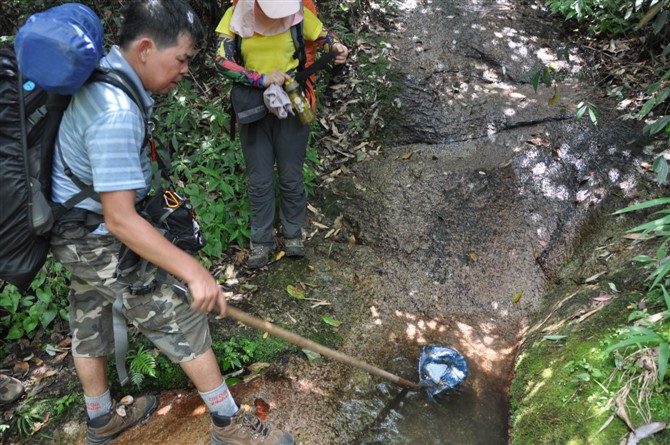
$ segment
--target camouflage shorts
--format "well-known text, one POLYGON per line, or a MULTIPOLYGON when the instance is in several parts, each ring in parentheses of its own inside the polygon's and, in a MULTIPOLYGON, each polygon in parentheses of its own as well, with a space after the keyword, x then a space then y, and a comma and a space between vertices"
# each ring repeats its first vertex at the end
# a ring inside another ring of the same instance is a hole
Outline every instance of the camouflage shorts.
MULTIPOLYGON (((112 235, 89 235, 79 239, 64 239, 52 236, 51 247, 55 258, 71 271, 71 288, 69 296, 69 320, 72 337, 72 352, 74 357, 95 357, 106 356, 114 351, 112 307, 118 294, 123 296, 123 315, 173 361, 178 362, 193 360, 206 352, 212 346, 206 314, 193 310, 187 300, 171 286, 163 284, 150 293, 139 295, 129 293, 127 282, 135 277, 124 277, 124 282, 114 277, 121 243, 112 235)), ((151 279, 157 269, 150 264, 147 273, 151 279)))

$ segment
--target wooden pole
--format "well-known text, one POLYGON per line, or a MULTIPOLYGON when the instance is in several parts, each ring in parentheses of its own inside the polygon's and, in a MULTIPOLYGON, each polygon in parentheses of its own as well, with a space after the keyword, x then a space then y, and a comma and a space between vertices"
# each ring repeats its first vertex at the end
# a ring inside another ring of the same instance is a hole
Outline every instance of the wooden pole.
POLYGON ((228 304, 226 311, 227 316, 248 326, 268 333, 274 336, 284 340, 301 348, 307 349, 338 361, 364 370, 372 374, 386 379, 400 385, 415 389, 421 386, 415 383, 364 362, 360 360, 327 347, 279 327, 269 322, 250 315, 228 304))

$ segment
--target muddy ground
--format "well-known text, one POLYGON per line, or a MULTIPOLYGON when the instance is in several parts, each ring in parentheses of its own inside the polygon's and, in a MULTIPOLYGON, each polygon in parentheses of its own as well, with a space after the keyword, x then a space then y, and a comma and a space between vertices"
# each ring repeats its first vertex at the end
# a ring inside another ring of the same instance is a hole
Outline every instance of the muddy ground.
MULTIPOLYGON (((286 355, 254 381, 231 388, 238 402, 250 403, 259 397, 271 404, 269 421, 292 432, 301 444, 412 443, 505 444, 507 440, 507 391, 517 347, 528 315, 541 308, 543 292, 586 231, 610 210, 617 199, 634 195, 640 160, 647 158, 639 126, 619 120, 602 94, 575 74, 587 69, 576 52, 570 64, 559 61, 556 52, 566 45, 561 22, 530 3, 514 1, 426 0, 400 4, 401 14, 387 34, 394 69, 400 70, 401 93, 394 99, 384 149, 317 192, 307 231, 307 258, 299 260, 280 259, 252 276, 238 275, 259 287, 234 305, 371 364, 416 382, 420 348, 428 343, 454 347, 466 357, 470 368, 467 380, 455 391, 434 404, 419 393, 400 394, 401 387, 347 365, 324 358, 311 363, 301 352, 286 355), (527 72, 540 63, 557 65, 568 77, 556 89, 540 87, 536 93, 527 72), (588 120, 575 121, 576 104, 587 98, 605 110, 596 127, 588 120), (303 288, 309 300, 293 298, 285 291, 288 284, 303 288), (342 323, 338 328, 323 322, 323 315, 342 323)), ((161 409, 142 427, 126 433, 116 443, 189 444, 208 442, 209 420, 198 398, 187 389, 161 395, 161 409)), ((75 443, 79 419, 73 419, 57 443, 75 443)), ((231 332, 241 328, 229 320, 213 320, 213 330, 231 332)))

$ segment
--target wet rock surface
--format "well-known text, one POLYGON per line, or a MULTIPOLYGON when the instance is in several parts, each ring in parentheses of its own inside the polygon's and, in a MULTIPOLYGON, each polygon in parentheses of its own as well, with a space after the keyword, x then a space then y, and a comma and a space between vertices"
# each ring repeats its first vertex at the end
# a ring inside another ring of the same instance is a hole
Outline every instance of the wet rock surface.
MULTIPOLYGON (((402 92, 395 105, 400 118, 381 155, 355 165, 326 189, 319 204, 337 216, 320 223, 340 229, 330 236, 312 226, 307 259, 277 261, 251 279, 260 288, 243 308, 312 339, 330 331, 335 333, 331 347, 416 382, 420 348, 428 344, 451 346, 465 355, 471 370, 464 385, 433 403, 417 391, 399 395, 402 388, 347 365, 324 358, 311 364, 302 353, 291 354, 254 381, 232 388, 238 402, 251 404, 257 396, 271 404, 269 421, 294 433, 297 444, 406 443, 503 444, 507 442, 507 387, 526 316, 540 309, 544 289, 584 234, 613 197, 632 193, 638 157, 643 151, 640 128, 605 113, 595 128, 587 119, 575 122, 575 104, 587 98, 605 110, 612 107, 588 83, 571 76, 557 87, 560 98, 556 105, 547 105, 556 92, 541 86, 536 93, 525 73, 539 63, 555 63, 570 74, 582 69, 576 56, 570 65, 559 62, 555 52, 562 47, 561 23, 522 1, 461 1, 409 2, 403 6, 398 29, 389 35, 402 75, 402 92), (329 304, 313 307, 313 301, 292 299, 286 292, 286 285, 307 282, 307 296, 329 304), (323 323, 321 315, 343 322, 337 330, 323 323)), ((153 416, 141 431, 142 443, 208 443, 209 420, 201 405, 193 401, 177 426, 165 427, 165 417, 153 416)), ((214 329, 233 329, 234 322, 214 321, 214 329)), ((117 443, 139 443, 131 431, 117 443)))

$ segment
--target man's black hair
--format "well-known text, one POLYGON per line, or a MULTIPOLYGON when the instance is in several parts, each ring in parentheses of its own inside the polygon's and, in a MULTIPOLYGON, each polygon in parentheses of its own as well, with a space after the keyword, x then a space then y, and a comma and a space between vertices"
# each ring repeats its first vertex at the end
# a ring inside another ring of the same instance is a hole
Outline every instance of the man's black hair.
POLYGON ((194 46, 204 38, 204 31, 200 20, 188 4, 181 0, 133 0, 124 7, 122 14, 122 23, 119 35, 119 46, 124 49, 132 42, 140 37, 146 36, 152 39, 160 50, 175 45, 182 34, 186 34, 192 37, 194 46))

